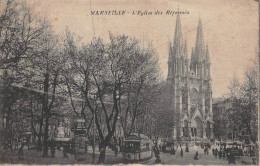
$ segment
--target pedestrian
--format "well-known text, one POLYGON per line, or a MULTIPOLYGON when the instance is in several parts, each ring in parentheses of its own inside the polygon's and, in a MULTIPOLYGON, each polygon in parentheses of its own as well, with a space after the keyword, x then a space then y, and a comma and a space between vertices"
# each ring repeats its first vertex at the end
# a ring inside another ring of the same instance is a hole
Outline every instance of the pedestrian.
POLYGON ((222 150, 219 150, 218 155, 220 160, 222 157, 222 150))
POLYGON ((156 158, 155 163, 161 163, 160 154, 159 156, 160 153, 157 147, 157 144, 155 144, 155 146, 153 148, 154 153, 156 158))
POLYGON ((18 151, 18 160, 24 160, 23 149, 25 145, 25 144, 26 143, 22 142, 21 146, 18 151))
POLYGON ((183 157, 183 150, 182 147, 180 153, 181 157, 183 157))
POLYGON ((187 144, 186 142, 186 147, 185 152, 189 152, 189 149, 187 144))
POLYGON ((171 146, 171 154, 174 155, 175 155, 175 151, 174 146, 171 146))
POLYGON ((204 151, 205 156, 206 154, 206 152, 207 150, 205 146, 204 151))
POLYGON ((224 151, 223 149, 222 154, 223 159, 225 159, 226 155, 225 149, 224 151))
POLYGON ((235 157, 231 151, 227 156, 228 162, 228 164, 232 164, 230 163, 236 164, 235 159, 235 157))
POLYGON ((196 151, 194 158, 194 160, 198 160, 198 151, 196 151))
POLYGON ((215 155, 214 153, 216 159, 218 155, 218 149, 216 147, 215 151, 215 155))
POLYGON ((206 147, 206 152, 207 156, 209 153, 209 149, 210 148, 206 147))
POLYGON ((50 147, 51 145, 50 149, 51 151, 51 155, 53 159, 55 155, 55 143, 53 139, 51 141, 50 147))
POLYGON ((241 148, 239 151, 239 156, 242 157, 243 155, 243 150, 241 148))
POLYGON ((118 148, 119 147, 115 146, 115 156, 117 156, 118 152, 118 148))
POLYGON ((63 148, 63 158, 68 158, 67 151, 68 153, 68 149, 67 145, 64 145, 63 148))
POLYGON ((30 140, 28 136, 26 139, 26 144, 28 148, 29 151, 30 149, 30 140))
MULTIPOLYGON (((88 145, 86 141, 85 143, 85 153, 87 153, 88 149, 88 145)), ((75 148, 75 146, 74 144, 76 143, 73 144, 75 148)))
POLYGON ((215 150, 216 149, 212 148, 212 153, 214 157, 215 154, 215 150))

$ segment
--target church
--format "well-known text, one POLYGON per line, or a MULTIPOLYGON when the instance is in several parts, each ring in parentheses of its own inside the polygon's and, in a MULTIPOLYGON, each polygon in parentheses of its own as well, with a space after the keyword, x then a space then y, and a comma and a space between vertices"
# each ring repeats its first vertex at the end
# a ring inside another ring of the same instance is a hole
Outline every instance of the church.
POLYGON ((188 58, 188 52, 186 40, 184 42, 182 32, 180 14, 177 15, 175 30, 174 40, 169 43, 168 71, 167 82, 168 88, 170 88, 170 110, 173 111, 174 119, 173 139, 180 139, 190 140, 199 139, 213 139, 213 124, 212 101, 212 91, 211 82, 210 65, 211 67, 208 45, 204 43, 202 24, 200 17, 198 23, 195 48, 192 48, 191 54, 191 58, 188 58))

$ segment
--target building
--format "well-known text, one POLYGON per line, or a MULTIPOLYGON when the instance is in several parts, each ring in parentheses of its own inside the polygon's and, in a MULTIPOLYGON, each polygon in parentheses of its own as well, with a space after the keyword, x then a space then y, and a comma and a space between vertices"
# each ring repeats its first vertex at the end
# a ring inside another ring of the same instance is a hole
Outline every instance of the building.
POLYGON ((197 30, 197 35, 196 40, 195 49, 192 49, 190 60, 188 56, 187 42, 183 40, 183 36, 182 32, 180 14, 177 15, 175 30, 174 40, 169 45, 168 70, 167 83, 172 95, 171 102, 171 110, 174 111, 174 115, 175 127, 173 132, 174 138, 186 138, 190 139, 199 138, 213 138, 213 125, 212 102, 212 94, 210 70, 210 60, 208 46, 205 46, 203 36, 203 32, 201 19, 199 18, 197 30))
POLYGON ((232 105, 230 101, 229 100, 219 99, 215 99, 217 100, 213 101, 213 114, 214 126, 214 130, 213 128, 215 138, 219 140, 226 140, 232 137, 232 132, 230 133, 231 130, 228 129, 230 125, 229 126, 228 114, 229 110, 232 105))
MULTIPOLYGON (((215 138, 222 141, 229 140, 243 140, 246 138, 251 137, 246 126, 243 126, 241 123, 239 127, 235 124, 232 124, 232 117, 239 118, 239 116, 242 116, 236 113, 237 109, 233 109, 234 107, 234 103, 229 99, 224 99, 220 100, 215 100, 213 103, 213 110, 214 130, 214 134, 215 138)), ((252 113, 250 119, 250 129, 254 140, 257 140, 258 127, 257 118, 257 103, 255 107, 254 106, 255 111, 252 111, 252 113)))

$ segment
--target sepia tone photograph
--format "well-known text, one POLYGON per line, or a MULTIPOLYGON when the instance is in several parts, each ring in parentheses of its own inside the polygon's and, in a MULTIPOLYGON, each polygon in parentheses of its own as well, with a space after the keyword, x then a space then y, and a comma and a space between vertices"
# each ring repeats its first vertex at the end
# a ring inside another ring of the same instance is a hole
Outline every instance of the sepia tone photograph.
POLYGON ((259 74, 260 0, 84 0, 0 0, 0 164, 43 165, 119 165, 130 164, 155 165, 259 165, 259 105, 260 83, 259 74))

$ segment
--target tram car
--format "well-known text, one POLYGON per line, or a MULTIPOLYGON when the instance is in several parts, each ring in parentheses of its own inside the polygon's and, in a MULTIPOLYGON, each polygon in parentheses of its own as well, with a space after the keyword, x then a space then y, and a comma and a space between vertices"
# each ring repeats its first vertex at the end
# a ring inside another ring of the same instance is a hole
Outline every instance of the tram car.
POLYGON ((85 125, 85 119, 81 118, 76 118, 78 119, 74 119, 73 126, 72 125, 72 130, 74 133, 74 138, 72 140, 73 149, 75 157, 76 160, 81 161, 85 160, 86 155, 88 150, 87 148, 89 143, 89 139, 88 141, 86 134, 87 129, 85 125))
POLYGON ((129 136, 125 138, 125 139, 123 142, 123 149, 122 153, 125 160, 126 161, 138 161, 150 159, 153 155, 153 153, 152 149, 153 143, 151 139, 150 139, 146 136, 142 134, 140 136, 132 135, 129 136))
POLYGON ((171 142, 164 142, 164 143, 162 147, 162 152, 167 153, 171 153, 174 147, 174 142, 173 141, 171 142))
POLYGON ((236 157, 241 157, 243 154, 242 147, 242 143, 238 142, 227 142, 226 149, 228 154, 231 154, 235 156, 236 157))

